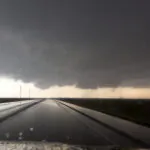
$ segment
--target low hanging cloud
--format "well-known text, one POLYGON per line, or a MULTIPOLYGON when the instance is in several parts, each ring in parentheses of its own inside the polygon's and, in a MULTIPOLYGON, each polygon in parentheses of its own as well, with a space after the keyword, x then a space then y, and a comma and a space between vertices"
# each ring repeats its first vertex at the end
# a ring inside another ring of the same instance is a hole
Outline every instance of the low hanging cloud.
POLYGON ((96 1, 92 2, 86 1, 82 2, 78 1, 75 3, 67 0, 63 2, 58 0, 57 2, 53 1, 32 1, 27 0, 22 2, 15 0, 13 2, 9 1, 8 2, 2 1, 0 3, 2 7, 0 30, 0 75, 8 76, 17 80, 20 79, 26 82, 33 82, 38 87, 45 89, 55 85, 59 86, 74 85, 81 88, 90 89, 94 89, 100 87, 108 88, 121 86, 128 87, 149 87, 150 75, 150 51, 149 53, 150 45, 149 37, 150 33, 149 8, 149 2, 145 3, 136 2, 123 1, 123 4, 116 0, 118 7, 110 1, 107 4, 104 0, 100 2, 96 1))
POLYGON ((111 88, 107 88, 87 89, 83 89, 79 88, 74 85, 70 86, 53 86, 47 89, 40 89, 36 87, 35 87, 33 83, 24 83, 23 81, 19 80, 15 81, 14 79, 3 77, 1 77, 0 80, 0 97, 30 97, 41 97, 50 98, 57 97, 84 98, 149 98, 149 88, 137 88, 123 87, 111 88), (21 87, 21 96, 20 93, 20 85, 21 87))

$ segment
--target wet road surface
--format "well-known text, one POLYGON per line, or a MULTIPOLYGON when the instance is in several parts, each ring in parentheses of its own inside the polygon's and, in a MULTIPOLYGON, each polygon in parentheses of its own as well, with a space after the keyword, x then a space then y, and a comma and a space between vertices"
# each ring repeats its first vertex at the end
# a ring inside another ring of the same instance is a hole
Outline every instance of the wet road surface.
POLYGON ((39 141, 60 142, 69 144, 88 145, 114 145, 114 144, 118 145, 135 146, 140 146, 131 140, 119 135, 113 131, 111 131, 103 126, 95 123, 89 119, 74 111, 53 100, 46 100, 29 108, 19 113, 0 123, 0 140, 16 140, 35 141, 39 141), (110 140, 114 138, 115 140, 110 140), (117 141, 113 143, 112 141, 117 141))

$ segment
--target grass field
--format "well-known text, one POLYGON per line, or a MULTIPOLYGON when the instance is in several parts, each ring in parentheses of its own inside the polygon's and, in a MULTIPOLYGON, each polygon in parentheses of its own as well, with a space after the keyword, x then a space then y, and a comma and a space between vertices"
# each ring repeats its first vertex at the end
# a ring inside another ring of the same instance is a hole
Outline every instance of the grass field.
POLYGON ((61 99, 61 100, 74 104, 84 107, 102 112, 115 116, 128 120, 132 121, 145 126, 150 127, 150 100, 146 100, 142 99, 138 100, 128 99, 61 99))
MULTIPOLYGON (((29 100, 29 98, 0 98, 0 103, 2 103, 15 102, 20 101, 29 100)), ((38 98, 30 98, 30 100, 38 99, 38 98)), ((43 99, 44 98, 40 98, 39 99, 43 99)))

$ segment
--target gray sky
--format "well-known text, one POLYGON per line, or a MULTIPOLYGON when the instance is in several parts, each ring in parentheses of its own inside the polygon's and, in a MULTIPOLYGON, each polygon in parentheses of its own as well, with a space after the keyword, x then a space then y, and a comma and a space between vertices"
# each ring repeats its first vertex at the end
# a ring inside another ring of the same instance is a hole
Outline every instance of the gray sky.
POLYGON ((15 79, 20 79, 26 82, 34 82, 39 88, 47 88, 54 85, 71 85, 75 84, 81 88, 114 87, 119 85, 126 86, 142 87, 150 85, 149 78, 150 80, 150 18, 149 20, 150 12, 150 0, 67 0, 0 0, 0 75, 9 76, 15 79), (136 81, 137 78, 138 82, 129 82, 133 80, 136 81))

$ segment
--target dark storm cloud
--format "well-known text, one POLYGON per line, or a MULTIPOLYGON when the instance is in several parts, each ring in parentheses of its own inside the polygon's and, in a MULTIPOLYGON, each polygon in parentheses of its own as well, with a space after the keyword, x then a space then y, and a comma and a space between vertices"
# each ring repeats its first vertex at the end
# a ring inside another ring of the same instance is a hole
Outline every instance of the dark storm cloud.
MULTIPOLYGON (((0 2, 0 74, 10 76, 16 79, 21 79, 26 82, 35 82, 38 87, 45 88, 54 85, 69 85, 76 84, 80 87, 87 88, 92 88, 106 86, 117 86, 127 81, 146 78, 147 80, 150 76, 150 22, 149 18, 150 14, 149 8, 150 4, 149 0, 100 0, 77 0, 75 1, 67 0, 2 0, 0 2)), ((132 85, 128 84, 124 86, 134 86, 133 82, 132 85)), ((142 83, 138 84, 134 84, 141 87, 142 83)))

